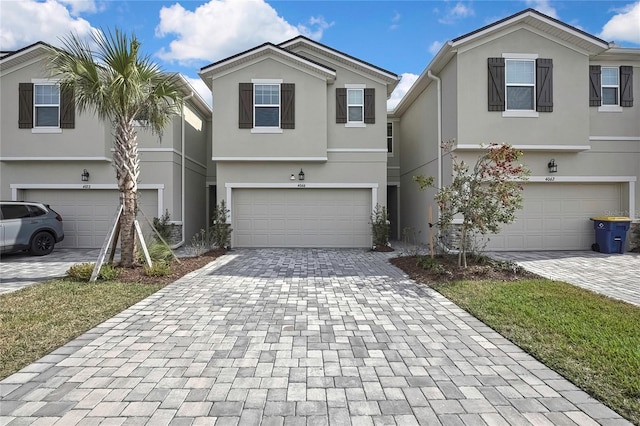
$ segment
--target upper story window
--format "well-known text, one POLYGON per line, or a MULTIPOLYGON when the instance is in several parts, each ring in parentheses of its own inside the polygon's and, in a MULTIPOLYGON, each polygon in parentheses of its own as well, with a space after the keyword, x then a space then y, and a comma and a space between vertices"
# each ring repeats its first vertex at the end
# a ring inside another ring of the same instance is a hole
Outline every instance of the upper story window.
POLYGON ((347 97, 348 123, 364 123, 364 89, 347 89, 347 97))
POLYGON ((255 79, 250 83, 239 83, 239 129, 252 129, 252 133, 281 133, 283 129, 295 129, 295 83, 286 83, 278 79, 255 79))
POLYGON ((61 132, 61 129, 71 129, 75 127, 75 112, 74 95, 72 90, 61 90, 59 85, 54 82, 46 80, 35 80, 29 83, 20 83, 18 92, 18 127, 22 129, 31 129, 35 133, 42 133, 61 132))
POLYGON ((602 89, 602 105, 608 105, 619 106, 619 68, 604 67, 601 69, 602 89))
POLYGON ((538 112, 553 112, 553 64, 552 59, 538 58, 536 54, 525 54, 519 53, 509 54, 505 53, 502 57, 488 58, 488 111, 502 111, 503 117, 538 117, 538 112))
POLYGON ((388 121, 387 126, 387 150, 389 154, 393 154, 393 123, 388 121))
POLYGON ((363 84, 345 84, 345 88, 336 88, 336 123, 344 123, 346 127, 366 127, 366 125, 375 123, 375 88, 368 88, 363 84))
POLYGON ((54 84, 35 84, 34 87, 35 94, 34 109, 34 125, 36 128, 41 127, 59 127, 60 99, 60 93, 59 86, 54 84))
POLYGON ((624 107, 633 107, 633 66, 606 67, 592 64, 589 68, 589 105, 599 107, 599 111, 606 112, 622 112, 624 107))
POLYGON ((280 84, 254 84, 254 127, 280 127, 280 84))
POLYGON ((506 110, 528 110, 533 111, 535 106, 535 102, 534 95, 535 91, 534 60, 506 60, 506 110))

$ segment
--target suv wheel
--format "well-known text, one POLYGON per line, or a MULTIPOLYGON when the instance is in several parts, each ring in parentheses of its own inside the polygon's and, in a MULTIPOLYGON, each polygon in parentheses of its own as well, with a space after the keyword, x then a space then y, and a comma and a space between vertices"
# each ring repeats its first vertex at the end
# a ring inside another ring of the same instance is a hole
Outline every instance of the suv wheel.
POLYGON ((50 254, 54 250, 55 241, 54 237, 50 233, 45 231, 41 231, 36 234, 33 238, 31 243, 30 250, 29 250, 32 255, 41 256, 50 254))

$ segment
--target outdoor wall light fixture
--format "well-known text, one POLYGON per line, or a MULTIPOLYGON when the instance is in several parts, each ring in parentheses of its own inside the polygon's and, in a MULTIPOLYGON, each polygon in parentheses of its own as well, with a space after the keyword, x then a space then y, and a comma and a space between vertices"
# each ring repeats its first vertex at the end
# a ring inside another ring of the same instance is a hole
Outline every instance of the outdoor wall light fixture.
POLYGON ((84 183, 85 182, 89 181, 90 173, 86 170, 88 169, 84 169, 81 175, 81 179, 84 183))
POLYGON ((290 179, 292 181, 294 181, 296 178, 294 174, 291 174, 290 179))
POLYGON ((302 167, 298 175, 298 179, 301 181, 305 180, 305 175, 302 169, 302 167))
POLYGON ((555 159, 551 159, 547 165, 550 173, 556 173, 558 168, 557 164, 555 163, 555 159))

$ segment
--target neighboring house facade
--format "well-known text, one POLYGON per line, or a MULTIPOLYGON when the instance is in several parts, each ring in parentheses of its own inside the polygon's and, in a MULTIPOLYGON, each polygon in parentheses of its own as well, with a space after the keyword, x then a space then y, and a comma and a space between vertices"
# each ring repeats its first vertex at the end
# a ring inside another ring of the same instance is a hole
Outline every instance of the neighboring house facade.
MULTIPOLYGON (((46 44, 36 43, 17 51, 3 54, 0 58, 1 127, 0 132, 0 198, 4 200, 33 200, 49 204, 63 216, 66 239, 58 247, 75 248, 100 248, 110 228, 119 202, 115 171, 112 165, 112 151, 113 139, 110 123, 104 123, 92 114, 78 114, 69 95, 61 92, 54 79, 49 78, 45 68, 46 44)), ((169 212, 171 221, 185 232, 179 232, 175 242, 189 241, 194 234, 207 226, 206 213, 207 146, 211 138, 211 109, 190 87, 186 80, 181 79, 180 84, 184 87, 185 105, 182 116, 176 116, 160 140, 142 127, 138 128, 138 140, 141 159, 141 174, 139 184, 140 209, 149 220, 169 212)), ((145 226, 145 220, 140 214, 139 221, 145 226)))
POLYGON ((386 206, 388 193, 397 198, 397 191, 388 191, 387 184, 397 185, 398 169, 388 169, 387 118, 386 101, 398 82, 397 75, 301 36, 277 45, 267 43, 204 67, 199 75, 212 90, 214 101, 211 165, 216 171, 209 173, 208 183, 215 188, 217 202, 226 201, 233 230, 232 247, 371 247, 371 214, 376 205, 386 206))
POLYGON ((455 140, 453 153, 461 160, 474 165, 483 145, 493 142, 510 144, 524 152, 523 162, 531 169, 531 175, 524 187, 524 208, 518 212, 515 223, 505 226, 500 234, 490 237, 486 250, 589 250, 594 240, 591 216, 628 216, 637 220, 640 209, 640 191, 637 182, 640 169, 640 49, 621 48, 538 12, 529 9, 446 43, 389 117, 397 120, 396 145, 400 140, 401 227, 410 229, 426 242, 428 209, 430 205, 437 221, 437 206, 433 200, 435 190, 420 192, 411 177, 419 174, 436 177, 436 186, 451 183, 452 160, 438 148, 441 141, 455 140))

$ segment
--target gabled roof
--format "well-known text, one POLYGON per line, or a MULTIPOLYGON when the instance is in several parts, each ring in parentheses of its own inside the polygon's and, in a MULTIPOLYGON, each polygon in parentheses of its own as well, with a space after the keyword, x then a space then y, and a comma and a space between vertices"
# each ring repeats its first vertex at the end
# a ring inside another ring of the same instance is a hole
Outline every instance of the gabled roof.
POLYGON ((530 8, 529 8, 471 32, 458 37, 451 41, 454 47, 461 44, 486 36, 490 33, 524 23, 530 27, 535 28, 559 39, 570 43, 592 54, 597 53, 610 47, 610 43, 584 31, 530 8))
POLYGON ((280 47, 290 50, 300 47, 304 47, 310 50, 333 59, 350 67, 357 69, 389 83, 393 83, 394 88, 399 79, 397 74, 357 58, 310 39, 304 36, 298 36, 289 40, 279 44, 280 47))
POLYGON ((277 57, 308 70, 325 78, 329 81, 335 80, 337 71, 325 65, 309 59, 268 42, 248 50, 244 51, 201 68, 199 74, 210 88, 211 86, 211 80, 207 78, 243 64, 270 55, 277 57))
POLYGON ((469 44, 525 26, 547 34, 551 37, 570 45, 592 57, 604 53, 614 45, 584 31, 567 24, 561 21, 529 8, 488 25, 458 37, 445 43, 393 111, 393 115, 400 115, 433 80, 428 76, 429 72, 437 75, 444 67, 457 53, 459 49, 469 44))
MULTIPOLYGON (((7 52, 4 56, 0 56, 0 75, 6 71, 13 69, 31 61, 39 59, 46 54, 48 49, 54 47, 47 43, 40 41, 15 51, 7 52)), ((196 91, 184 75, 175 73, 178 83, 178 85, 186 97, 192 95, 191 100, 200 109, 203 114, 210 116, 213 113, 211 108, 196 91)))
POLYGON ((52 46, 46 43, 39 41, 15 51, 8 52, 3 56, 0 57, 0 73, 21 65, 22 64, 37 59, 41 56, 46 53, 47 48, 51 48, 52 46))

